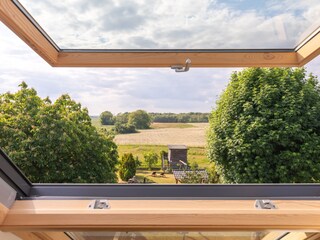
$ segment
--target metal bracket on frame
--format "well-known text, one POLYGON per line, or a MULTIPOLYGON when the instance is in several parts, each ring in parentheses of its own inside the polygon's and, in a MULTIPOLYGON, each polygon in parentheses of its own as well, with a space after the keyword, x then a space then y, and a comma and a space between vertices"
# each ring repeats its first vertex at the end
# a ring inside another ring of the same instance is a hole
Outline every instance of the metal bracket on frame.
POLYGON ((191 64, 191 60, 188 58, 185 63, 185 66, 181 65, 175 65, 171 66, 171 69, 174 69, 176 73, 177 72, 185 72, 189 71, 191 64))
POLYGON ((104 199, 102 200, 95 200, 91 202, 90 201, 89 208, 92 209, 108 209, 110 208, 110 204, 109 204, 108 200, 104 199))
POLYGON ((275 209, 277 208, 275 204, 270 200, 256 200, 254 206, 256 207, 254 208, 261 209, 275 209))

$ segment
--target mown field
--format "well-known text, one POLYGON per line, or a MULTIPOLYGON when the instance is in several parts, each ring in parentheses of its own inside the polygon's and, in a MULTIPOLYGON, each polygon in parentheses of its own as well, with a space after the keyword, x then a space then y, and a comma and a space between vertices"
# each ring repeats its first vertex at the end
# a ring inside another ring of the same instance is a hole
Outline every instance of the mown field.
POLYGON ((115 137, 115 142, 120 145, 134 145, 138 144, 145 145, 162 145, 175 144, 179 145, 181 144, 186 145, 189 147, 204 147, 206 143, 205 140, 206 129, 209 125, 206 123, 194 123, 190 124, 182 123, 155 123, 151 125, 151 129, 141 130, 137 133, 129 134, 120 134, 115 137))
MULTIPOLYGON (((144 161, 144 154, 150 152, 154 152, 158 154, 163 150, 168 151, 167 145, 177 144, 188 145, 188 162, 191 164, 196 161, 200 168, 206 168, 210 166, 210 163, 206 155, 205 142, 206 138, 205 136, 208 123, 153 123, 150 130, 141 130, 137 133, 129 134, 120 134, 115 136, 115 141, 118 146, 119 157, 126 153, 132 153, 135 157, 137 156, 142 163, 141 169, 138 170, 136 176, 141 183, 145 178, 148 183, 162 183, 173 184, 175 181, 172 174, 167 174, 163 177, 158 176, 153 178, 151 175, 153 171, 146 170, 147 167, 144 161)), ((92 124, 98 128, 112 128, 112 126, 102 126, 100 123, 98 118, 92 118, 92 124)), ((161 171, 161 161, 160 158, 156 166, 158 175, 161 171)))

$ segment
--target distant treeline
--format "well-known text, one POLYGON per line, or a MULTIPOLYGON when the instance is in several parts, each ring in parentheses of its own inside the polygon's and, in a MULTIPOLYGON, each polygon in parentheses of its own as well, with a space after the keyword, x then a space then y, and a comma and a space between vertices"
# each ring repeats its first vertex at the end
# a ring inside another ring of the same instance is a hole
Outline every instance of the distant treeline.
POLYGON ((209 113, 194 112, 191 112, 187 113, 149 113, 153 122, 166 123, 193 123, 204 122, 208 122, 209 117, 209 113))

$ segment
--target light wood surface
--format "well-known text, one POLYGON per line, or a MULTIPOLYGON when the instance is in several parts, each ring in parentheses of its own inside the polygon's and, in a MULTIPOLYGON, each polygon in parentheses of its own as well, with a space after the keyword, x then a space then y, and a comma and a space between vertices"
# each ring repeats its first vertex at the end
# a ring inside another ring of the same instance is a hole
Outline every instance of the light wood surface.
POLYGON ((192 62, 191 67, 289 67, 302 66, 320 54, 320 34, 317 35, 297 51, 287 52, 271 52, 267 50, 264 52, 215 52, 211 53, 199 52, 151 52, 136 52, 132 53, 128 52, 64 52, 56 49, 44 36, 10 0, 0 0, 0 20, 5 24, 17 35, 45 60, 52 66, 61 67, 169 67, 173 65, 184 65, 186 59, 190 58, 192 62))
POLYGON ((292 230, 320 230, 320 201, 274 201, 278 208, 275 210, 260 210, 254 208, 254 201, 248 200, 242 201, 200 200, 110 200, 111 209, 97 210, 87 209, 90 201, 86 200, 35 200, 33 201, 17 201, 9 211, 5 220, 1 228, 5 230, 16 230, 31 229, 34 231, 50 229, 57 230, 89 229, 136 230, 180 230, 185 229, 192 230, 235 230, 239 229, 244 230, 264 230, 279 229, 292 230))
POLYGON ((316 57, 320 54, 320 33, 318 33, 318 34, 300 48, 297 52, 298 56, 299 66, 303 66, 316 57))
POLYGON ((284 66, 282 67, 298 66, 297 57, 295 52, 290 52, 274 53, 270 52, 248 53, 245 52, 241 53, 195 53, 166 53, 162 52, 154 53, 102 53, 60 52, 58 58, 58 60, 55 66, 66 67, 141 67, 166 67, 168 68, 174 65, 184 65, 187 58, 192 60, 191 67, 253 67, 253 66, 267 67, 284 66))
POLYGON ((267 50, 264 52, 216 52, 212 53, 198 52, 131 52, 64 52, 56 49, 14 4, 9 0, 0 0, 0 20, 5 24, 17 35, 45 60, 52 66, 59 67, 169 67, 173 65, 184 65, 187 58, 190 58, 192 62, 191 67, 289 67, 302 66, 320 54, 320 35, 319 33, 296 52, 270 52, 267 50))
POLYGON ((5 207, 5 206, 0 203, 0 227, 1 225, 4 221, 9 210, 9 209, 5 207))

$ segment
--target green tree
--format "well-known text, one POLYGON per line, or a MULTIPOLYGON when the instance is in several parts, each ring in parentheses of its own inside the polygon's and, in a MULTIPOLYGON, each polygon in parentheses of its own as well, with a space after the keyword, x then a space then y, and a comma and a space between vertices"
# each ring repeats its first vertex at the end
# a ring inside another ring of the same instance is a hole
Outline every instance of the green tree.
POLYGON ((115 123, 123 124, 127 124, 128 122, 129 117, 129 113, 127 112, 123 113, 118 113, 115 117, 115 123))
POLYGON ((140 129, 146 129, 150 128, 151 120, 151 118, 147 112, 142 110, 136 110, 138 111, 131 112, 129 115, 128 120, 128 124, 131 125, 135 126, 135 128, 140 129))
POLYGON ((114 131, 118 134, 122 134, 135 133, 137 132, 135 127, 134 125, 119 123, 121 122, 116 122, 116 123, 113 129, 114 129, 114 131))
POLYGON ((145 161, 147 165, 149 170, 153 170, 152 169, 158 162, 159 157, 158 156, 155 152, 149 152, 145 154, 144 155, 144 161, 145 161))
POLYGON ((124 181, 127 181, 134 176, 135 176, 136 172, 136 161, 131 153, 129 154, 124 154, 122 157, 120 164, 119 174, 121 179, 124 181))
POLYGON ((209 158, 215 162, 223 181, 233 183, 289 183, 320 182, 320 92, 316 77, 312 75, 306 76, 305 69, 275 68, 250 68, 232 74, 231 81, 217 103, 217 106, 210 118, 210 127, 208 135, 209 158))
POLYGON ((53 103, 47 98, 43 99, 37 96, 37 92, 33 89, 22 83, 18 92, 14 93, 7 93, 0 95, 0 146, 14 161, 32 182, 62 183, 66 182, 75 183, 111 183, 117 181, 116 173, 116 165, 118 160, 117 147, 110 137, 98 133, 95 127, 91 126, 91 121, 87 109, 83 109, 80 104, 76 103, 67 95, 63 95, 53 103))
POLYGON ((113 125, 115 121, 114 118, 113 114, 109 111, 105 111, 101 113, 100 116, 100 121, 102 125, 113 125))

